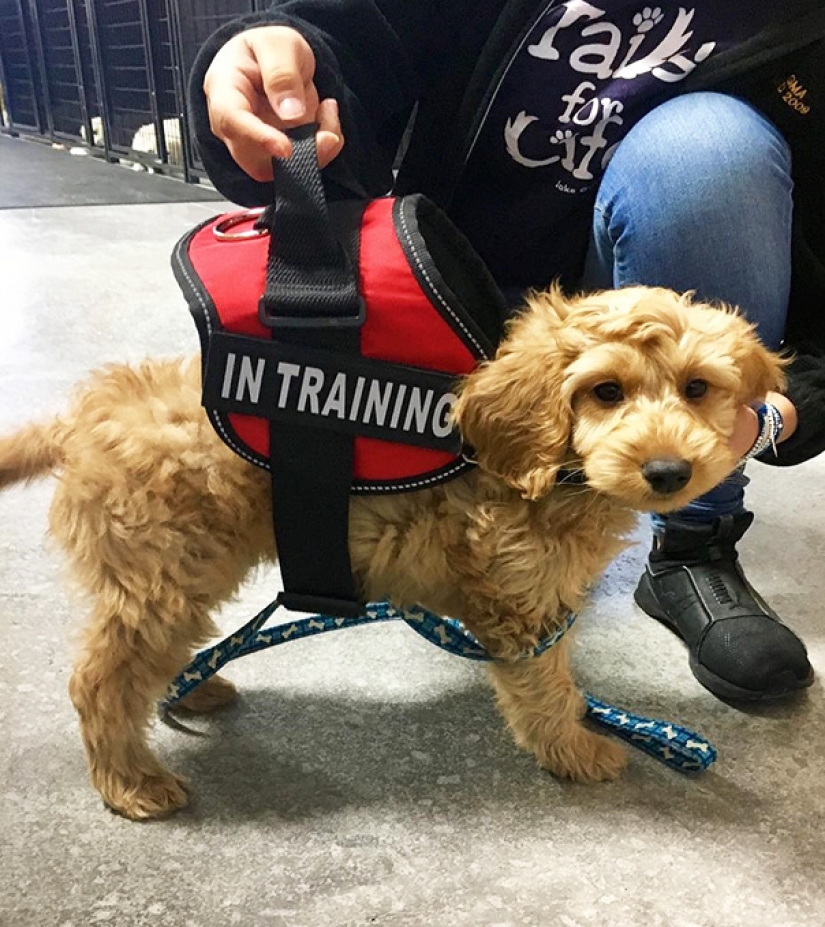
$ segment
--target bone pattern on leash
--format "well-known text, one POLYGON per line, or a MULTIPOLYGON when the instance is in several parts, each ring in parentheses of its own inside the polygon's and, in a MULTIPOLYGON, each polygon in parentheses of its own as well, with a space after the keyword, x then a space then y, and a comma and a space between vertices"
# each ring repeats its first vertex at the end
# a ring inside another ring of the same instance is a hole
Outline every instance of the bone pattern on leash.
MULTIPOLYGON (((384 601, 369 603, 359 617, 345 618, 319 615, 268 628, 263 627, 279 606, 277 598, 226 640, 198 653, 187 668, 172 682, 159 706, 161 717, 165 719, 177 703, 231 660, 280 644, 326 632, 381 622, 401 620, 427 640, 450 653, 477 661, 490 662, 495 660, 472 633, 457 620, 438 616, 418 606, 401 610, 384 601)), ((587 719, 679 772, 687 773, 704 771, 716 760, 717 752, 713 745, 696 732, 677 724, 635 715, 585 693, 587 719)), ((524 660, 540 655, 559 641, 575 622, 575 615, 570 613, 558 629, 520 657, 524 660)))

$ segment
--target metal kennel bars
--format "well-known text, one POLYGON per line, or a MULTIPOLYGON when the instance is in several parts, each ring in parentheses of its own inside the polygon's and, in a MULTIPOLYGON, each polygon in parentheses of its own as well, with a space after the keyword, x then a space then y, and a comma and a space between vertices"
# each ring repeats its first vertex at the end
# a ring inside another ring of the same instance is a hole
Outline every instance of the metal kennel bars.
POLYGON ((265 7, 268 0, 0 0, 0 133, 43 137, 54 143, 88 148, 93 154, 140 168, 174 174, 192 183, 204 175, 193 149, 185 113, 185 91, 189 72, 199 47, 222 23, 265 7))

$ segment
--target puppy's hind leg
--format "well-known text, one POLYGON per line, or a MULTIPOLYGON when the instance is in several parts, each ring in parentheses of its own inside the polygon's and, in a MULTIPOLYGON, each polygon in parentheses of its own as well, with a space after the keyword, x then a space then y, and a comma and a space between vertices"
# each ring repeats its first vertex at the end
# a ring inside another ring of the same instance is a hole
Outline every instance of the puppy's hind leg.
POLYGON ((70 683, 70 695, 78 714, 92 782, 110 809, 135 820, 162 817, 187 804, 186 780, 165 768, 148 746, 147 733, 158 700, 172 678, 188 664, 194 645, 208 635, 210 626, 206 613, 206 603, 187 601, 183 595, 164 590, 152 599, 140 599, 114 583, 112 589, 99 595, 70 683))
POLYGON ((517 661, 490 664, 499 707, 512 732, 518 746, 534 754, 541 766, 559 777, 581 782, 591 782, 616 779, 626 764, 626 751, 615 741, 587 729, 582 723, 585 710, 584 698, 573 681, 568 664, 567 640, 563 639, 539 656, 517 661))

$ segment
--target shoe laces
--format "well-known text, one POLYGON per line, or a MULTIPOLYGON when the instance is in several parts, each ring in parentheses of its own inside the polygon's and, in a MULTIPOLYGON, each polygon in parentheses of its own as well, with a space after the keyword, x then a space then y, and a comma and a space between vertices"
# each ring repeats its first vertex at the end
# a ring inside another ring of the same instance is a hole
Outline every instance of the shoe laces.
POLYGON ((708 578, 708 583, 711 591, 718 605, 730 605, 734 603, 723 577, 720 573, 713 571, 708 578))

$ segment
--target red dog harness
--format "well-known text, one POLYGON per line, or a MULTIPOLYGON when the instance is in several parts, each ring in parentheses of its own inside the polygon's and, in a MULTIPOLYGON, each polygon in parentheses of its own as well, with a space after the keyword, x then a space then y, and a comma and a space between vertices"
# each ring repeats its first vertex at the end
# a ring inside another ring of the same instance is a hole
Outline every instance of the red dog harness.
POLYGON ((400 492, 432 486, 459 475, 471 465, 461 456, 461 440, 451 423, 456 379, 495 353, 506 311, 503 299, 485 266, 462 235, 432 203, 419 196, 326 204, 317 167, 312 126, 293 134, 293 157, 276 165, 275 204, 269 208, 215 217, 187 234, 174 249, 173 267, 199 329, 203 362, 203 403, 220 437, 243 458, 272 471, 274 523, 286 593, 285 606, 299 610, 351 615, 357 608, 347 550, 349 493, 400 492))

